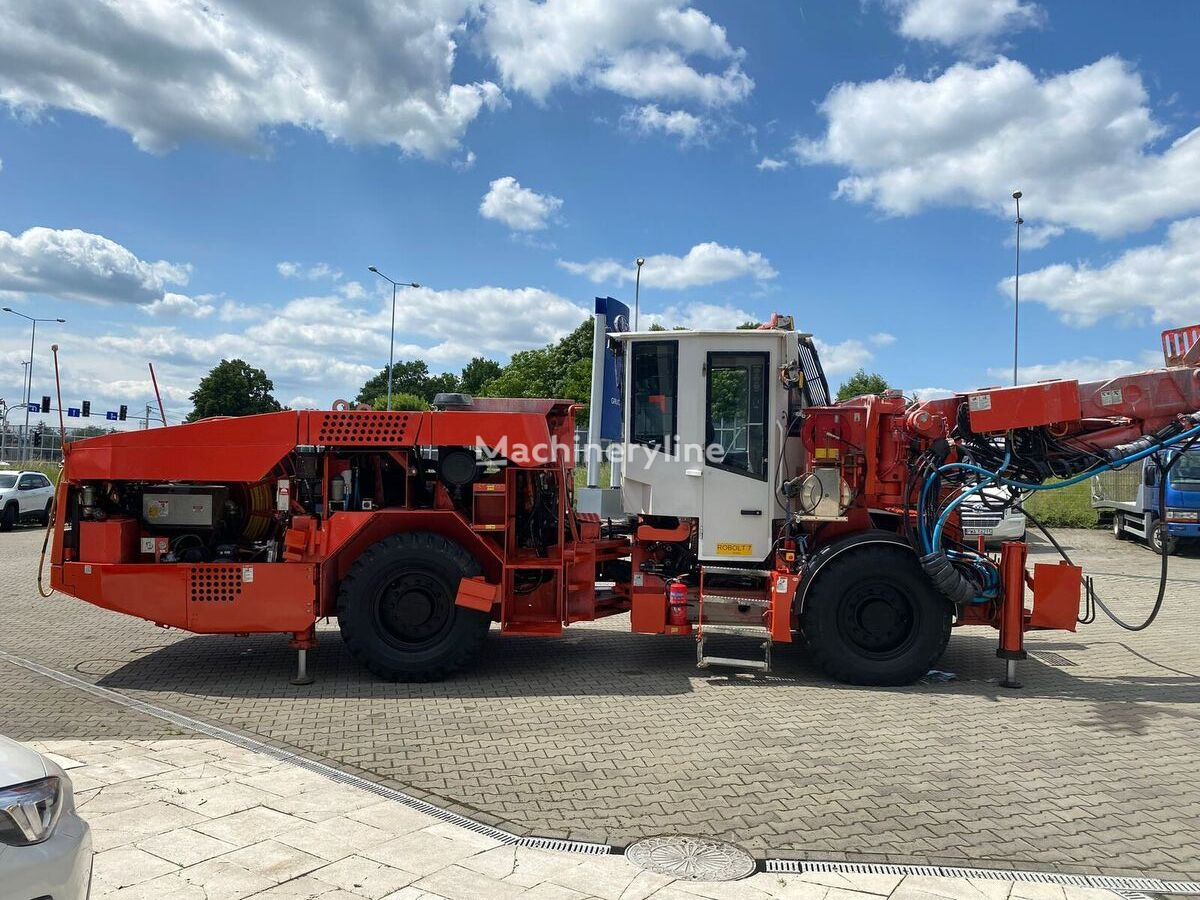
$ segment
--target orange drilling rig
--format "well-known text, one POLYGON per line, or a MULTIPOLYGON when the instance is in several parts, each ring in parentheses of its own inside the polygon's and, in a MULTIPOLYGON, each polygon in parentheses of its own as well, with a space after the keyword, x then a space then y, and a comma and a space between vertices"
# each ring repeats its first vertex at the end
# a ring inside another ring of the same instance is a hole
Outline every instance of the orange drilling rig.
POLYGON ((767 669, 773 644, 798 640, 833 679, 862 684, 904 684, 926 675, 944 649, 953 625, 997 628, 1006 684, 1014 685, 1026 630, 1075 628, 1080 618, 1082 572, 1070 563, 1028 565, 1023 541, 1006 542, 995 555, 964 533, 959 508, 972 495, 1000 505, 1149 457, 1169 471, 1171 454, 1200 437, 1200 326, 1163 333, 1166 368, 1088 383, 1066 380, 974 391, 923 403, 892 392, 832 403, 813 340, 779 315, 760 330, 608 333, 599 316, 597 356, 616 359, 624 436, 616 444, 620 482, 589 513, 576 510, 574 404, 564 400, 439 397, 432 412, 370 411, 339 403, 330 411, 289 411, 97 437, 67 445, 52 527, 51 587, 101 607, 196 633, 284 633, 298 651, 301 682, 319 618, 335 617, 352 656, 383 679, 425 680, 445 678, 476 660, 489 633, 553 636, 572 623, 628 613, 632 631, 694 639, 700 664, 767 669), (756 636, 763 658, 710 656, 705 639, 723 631, 756 636))

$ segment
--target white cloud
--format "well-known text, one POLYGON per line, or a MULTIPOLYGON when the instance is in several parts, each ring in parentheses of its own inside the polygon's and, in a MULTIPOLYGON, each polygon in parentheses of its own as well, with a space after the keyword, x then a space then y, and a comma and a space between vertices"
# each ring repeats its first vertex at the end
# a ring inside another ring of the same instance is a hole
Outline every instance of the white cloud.
POLYGON ((311 280, 318 280, 326 278, 337 280, 341 278, 343 273, 339 270, 323 262, 307 267, 300 263, 288 261, 281 261, 275 265, 278 272, 283 278, 293 278, 311 280))
POLYGON ((909 389, 904 391, 905 395, 914 397, 920 402, 939 399, 943 399, 955 396, 957 392, 948 388, 942 387, 924 387, 909 389))
POLYGON ((218 316, 221 321, 226 322, 252 321, 266 315, 266 311, 260 307, 249 306, 227 299, 221 306, 218 316))
MULTIPOLYGON (((1045 246, 1052 240, 1065 233, 1065 229, 1059 226, 1051 225, 1037 226, 1023 225, 1021 231, 1021 245, 1023 249, 1039 249, 1045 246)), ((1015 235, 1010 235, 1005 242, 1005 246, 1015 246, 1015 235)))
POLYGON ((480 216, 502 222, 512 229, 519 231, 545 230, 549 221, 564 204, 560 198, 547 194, 541 194, 522 186, 513 176, 505 176, 491 181, 489 189, 482 200, 479 208, 480 216))
MULTIPOLYGON (((717 283, 743 277, 750 277, 761 281, 775 278, 778 273, 761 253, 725 246, 711 241, 693 246, 684 257, 662 254, 646 257, 641 276, 641 283, 649 287, 677 290, 717 283)), ((632 260, 627 264, 608 258, 586 262, 558 261, 558 265, 573 274, 584 276, 594 283, 626 283, 635 281, 636 267, 632 260)))
POLYGON ((890 0, 889 5, 899 12, 898 32, 905 37, 935 42, 950 46, 983 49, 988 42, 1005 33, 1038 26, 1045 20, 1044 12, 1037 4, 1013 0, 890 0))
POLYGON ((866 339, 873 345, 879 347, 889 346, 895 343, 898 339, 893 335, 886 332, 879 332, 871 335, 866 339))
POLYGON ((670 329, 678 326, 692 330, 727 330, 734 329, 745 322, 758 319, 752 312, 726 304, 691 303, 693 304, 672 305, 657 313, 648 313, 643 315, 638 327, 644 330, 649 328, 652 323, 670 329))
POLYGON ((705 143, 715 131, 715 126, 706 118, 681 110, 662 111, 655 103, 629 109, 623 115, 621 120, 622 124, 643 134, 658 132, 680 139, 680 144, 705 143))
POLYGON ((788 161, 773 158, 765 155, 756 167, 760 171, 777 171, 788 167, 788 161))
POLYGON ((105 237, 76 229, 58 230, 35 226, 16 236, 0 230, 0 294, 19 296, 30 294, 48 294, 63 298, 104 303, 110 302, 147 304, 164 299, 166 285, 186 285, 191 266, 161 261, 151 262, 140 259, 128 249, 105 237))
POLYGON ((873 355, 869 348, 859 339, 849 339, 836 343, 831 343, 815 337, 814 342, 817 348, 822 367, 827 374, 833 375, 854 372, 872 361, 873 355))
POLYGON ((1032 224, 1074 227, 1108 238, 1144 228, 1156 221, 1200 210, 1200 127, 1159 149, 1165 129, 1153 119, 1141 77, 1120 57, 1108 57, 1078 69, 1040 79, 1021 63, 1001 57, 985 68, 962 63, 929 80, 913 80, 900 73, 878 81, 842 84, 832 89, 819 108, 828 121, 825 133, 816 140, 799 139, 793 148, 801 162, 834 164, 850 172, 838 184, 839 195, 895 215, 907 215, 935 205, 976 207, 1011 217, 1013 189, 1023 190, 1022 214, 1032 224))
MULTIPOLYGON (((1114 315, 1124 318, 1150 317, 1153 322, 1174 325, 1187 324, 1200 318, 1200 218, 1192 218, 1172 223, 1163 243, 1129 249, 1106 265, 1095 267, 1084 261, 1074 265, 1060 263, 1021 275, 1021 301, 1040 302, 1058 314, 1063 321, 1076 326, 1087 326, 1106 316, 1114 315)), ((1000 289, 1011 297, 1014 291, 1014 279, 1010 277, 1000 282, 1000 289)))
MULTIPOLYGON (((1018 379, 1021 384, 1054 379, 1074 379, 1082 382, 1107 380, 1119 375, 1139 372, 1149 369, 1163 367, 1162 355, 1146 350, 1136 360, 1120 359, 1104 359, 1090 356, 1018 367, 1018 379)), ((1013 372, 1011 368, 988 368, 988 376, 1001 380, 1008 384, 1013 372)))
POLYGON ((689 100, 711 106, 723 106, 738 102, 746 98, 754 88, 754 82, 734 63, 721 73, 700 73, 687 64, 678 53, 668 50, 649 51, 638 49, 624 52, 614 59, 609 67, 597 73, 593 80, 598 85, 623 96, 637 100, 658 99, 676 101, 689 100))
POLYGON ((499 87, 488 81, 454 84, 455 34, 477 5, 471 0, 335 5, 237 0, 183 0, 171 3, 137 0, 119 3, 81 4, 68 0, 7 5, 0 37, 0 101, 32 116, 55 107, 93 116, 129 133, 140 148, 162 153, 189 139, 203 139, 261 152, 265 132, 283 124, 316 131, 334 140, 395 145, 406 153, 436 158, 456 149, 468 126, 484 110, 504 103, 499 87))
POLYGON ((484 43, 507 86, 543 102, 553 89, 563 84, 594 84, 635 99, 690 99, 709 104, 731 103, 744 98, 753 89, 753 81, 739 68, 743 52, 729 44, 724 28, 682 0, 547 0, 488 0, 483 31, 484 43), (694 56, 726 62, 720 73, 702 73, 687 61, 694 56))
POLYGON ((193 297, 167 291, 162 298, 141 307, 150 315, 157 318, 189 318, 202 319, 211 315, 217 310, 210 295, 204 295, 193 297))

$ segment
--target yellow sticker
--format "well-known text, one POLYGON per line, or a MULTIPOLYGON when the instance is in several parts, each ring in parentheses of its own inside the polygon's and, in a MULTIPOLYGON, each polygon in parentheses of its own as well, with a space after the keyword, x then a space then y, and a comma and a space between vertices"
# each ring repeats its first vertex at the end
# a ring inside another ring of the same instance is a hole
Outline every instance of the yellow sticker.
POLYGON ((751 556, 753 551, 751 544, 739 543, 718 543, 716 549, 717 555, 736 556, 751 556))

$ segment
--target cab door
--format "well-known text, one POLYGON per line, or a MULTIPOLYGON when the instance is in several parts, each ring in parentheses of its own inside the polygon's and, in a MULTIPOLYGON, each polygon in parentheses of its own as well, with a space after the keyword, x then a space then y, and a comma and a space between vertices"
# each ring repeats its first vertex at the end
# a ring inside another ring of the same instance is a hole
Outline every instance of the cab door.
POLYGON ((705 420, 706 438, 699 554, 702 559, 751 562, 765 559, 770 551, 773 496, 771 492, 771 449, 774 444, 771 405, 771 353, 764 351, 708 351, 704 369, 706 389, 705 420))

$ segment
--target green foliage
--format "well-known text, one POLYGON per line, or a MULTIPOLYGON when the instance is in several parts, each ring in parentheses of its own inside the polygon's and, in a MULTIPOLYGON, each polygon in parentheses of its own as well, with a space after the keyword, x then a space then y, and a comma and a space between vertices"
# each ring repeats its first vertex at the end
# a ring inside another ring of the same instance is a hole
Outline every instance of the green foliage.
POLYGON ((651 324, 648 330, 652 332, 664 332, 668 330, 666 327, 656 322, 651 324))
POLYGON ((190 397, 194 408, 184 421, 191 422, 214 416, 244 416, 279 411, 283 408, 270 393, 275 387, 263 369, 254 368, 241 359, 223 360, 204 377, 190 397))
MULTIPOLYGON (((391 410, 424 411, 430 409, 430 404, 424 398, 414 394, 393 392, 391 410)), ((372 404, 373 409, 382 411, 387 409, 387 398, 385 394, 375 398, 372 404)))
POLYGON ((839 387, 836 398, 839 402, 853 397, 871 394, 881 394, 891 388, 884 377, 876 373, 866 373, 864 369, 860 367, 850 378, 839 387))
POLYGON ((488 382, 500 376, 503 372, 503 367, 495 361, 482 357, 475 357, 463 368, 458 386, 459 391, 473 396, 479 394, 488 382))
MULTIPOLYGON (((590 396, 592 340, 594 331, 593 319, 588 317, 572 332, 555 343, 539 349, 517 352, 501 374, 485 385, 481 395, 496 397, 532 397, 575 400, 586 404, 590 396)), ((587 410, 582 410, 576 420, 580 426, 587 424, 587 410)))
MULTIPOLYGON (((397 361, 393 367, 393 408, 395 408, 395 395, 403 393, 421 397, 428 403, 439 393, 458 391, 458 378, 450 373, 431 375, 427 363, 421 359, 413 361, 397 361)), ((386 366, 381 371, 366 382, 360 390, 356 398, 356 402, 374 405, 378 397, 383 397, 386 405, 388 382, 388 370, 386 366)))
POLYGON ((762 323, 751 321, 746 321, 737 326, 737 330, 757 330, 762 323))
POLYGON ((1099 512, 1091 507, 1090 483, 1085 481, 1069 487, 1055 490, 1035 492, 1024 504, 1031 514, 1049 528, 1098 528, 1099 512))

